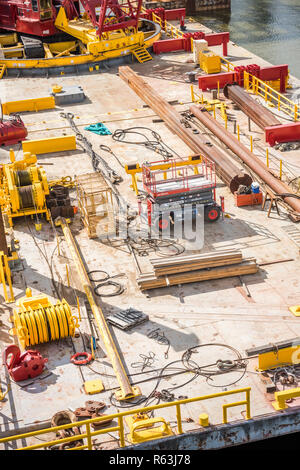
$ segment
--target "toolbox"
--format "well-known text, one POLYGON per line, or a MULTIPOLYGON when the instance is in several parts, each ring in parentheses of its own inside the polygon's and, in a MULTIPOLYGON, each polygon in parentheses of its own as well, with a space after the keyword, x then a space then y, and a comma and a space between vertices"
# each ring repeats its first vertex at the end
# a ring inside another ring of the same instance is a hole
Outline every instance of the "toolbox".
POLYGON ((263 195, 261 191, 259 193, 243 194, 238 194, 236 191, 234 194, 235 200, 235 204, 237 207, 244 206, 248 206, 262 204, 263 195))

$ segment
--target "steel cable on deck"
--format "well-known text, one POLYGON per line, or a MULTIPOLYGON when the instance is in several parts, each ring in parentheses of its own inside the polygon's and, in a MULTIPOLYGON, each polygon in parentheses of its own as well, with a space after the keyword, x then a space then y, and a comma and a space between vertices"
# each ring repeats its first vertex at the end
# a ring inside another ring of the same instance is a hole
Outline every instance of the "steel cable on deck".
MULTIPOLYGON (((149 377, 143 380, 135 382, 131 385, 136 385, 150 381, 155 380, 157 381, 153 390, 148 396, 143 397, 136 401, 125 401, 121 404, 116 402, 113 393, 109 399, 113 405, 121 408, 134 407, 143 404, 145 407, 155 400, 159 403, 161 399, 167 401, 171 401, 176 398, 171 392, 176 389, 181 388, 190 383, 198 377, 204 377, 209 385, 214 387, 225 388, 235 384, 243 378, 247 370, 248 358, 243 358, 238 350, 229 345, 218 343, 206 343, 186 350, 183 354, 181 359, 173 361, 167 364, 162 368, 158 370, 160 375, 153 377, 149 377), (196 351, 199 347, 216 346, 226 348, 235 353, 237 359, 229 360, 220 359, 214 363, 202 366, 190 358, 196 351), (157 390, 160 383, 163 378, 172 377, 190 372, 194 374, 192 378, 181 384, 166 388, 159 392, 157 390), (219 385, 212 384, 213 377, 240 370, 242 369, 240 377, 234 381, 230 383, 219 385), (169 374, 165 374, 168 368, 176 364, 181 364, 185 368, 178 367, 176 372, 169 374), (216 369, 207 369, 215 365, 216 369)), ((130 377, 137 375, 154 372, 154 370, 127 375, 130 377)), ((101 374, 101 373, 91 369, 96 373, 101 374)))
POLYGON ((161 136, 155 131, 147 127, 133 127, 126 129, 116 129, 112 135, 113 140, 122 143, 138 145, 141 145, 148 149, 152 150, 157 153, 161 155, 166 161, 174 157, 174 153, 178 157, 180 157, 178 153, 172 149, 164 142, 162 140, 161 136), (137 141, 125 140, 129 134, 134 135, 142 136, 144 140, 142 141, 137 141), (139 132, 141 130, 145 130, 149 132, 152 136, 153 140, 150 140, 145 133, 139 132))

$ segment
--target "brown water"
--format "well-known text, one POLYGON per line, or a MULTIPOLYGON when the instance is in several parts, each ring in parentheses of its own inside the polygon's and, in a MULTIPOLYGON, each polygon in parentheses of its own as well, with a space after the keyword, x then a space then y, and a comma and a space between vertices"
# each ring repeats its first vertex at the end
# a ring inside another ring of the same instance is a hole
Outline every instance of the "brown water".
POLYGON ((226 31, 230 31, 230 39, 234 42, 275 65, 285 64, 289 65, 290 73, 300 78, 300 0, 231 0, 232 7, 230 12, 220 10, 204 13, 195 18, 208 27, 217 32, 226 31))

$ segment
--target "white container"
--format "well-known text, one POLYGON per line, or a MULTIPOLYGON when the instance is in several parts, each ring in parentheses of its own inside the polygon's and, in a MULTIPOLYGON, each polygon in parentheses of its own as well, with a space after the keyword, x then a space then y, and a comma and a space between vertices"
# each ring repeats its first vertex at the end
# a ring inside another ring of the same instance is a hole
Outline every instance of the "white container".
POLYGON ((193 40, 193 56, 194 62, 199 64, 199 56, 200 52, 208 48, 208 43, 206 40, 202 39, 200 40, 193 40))

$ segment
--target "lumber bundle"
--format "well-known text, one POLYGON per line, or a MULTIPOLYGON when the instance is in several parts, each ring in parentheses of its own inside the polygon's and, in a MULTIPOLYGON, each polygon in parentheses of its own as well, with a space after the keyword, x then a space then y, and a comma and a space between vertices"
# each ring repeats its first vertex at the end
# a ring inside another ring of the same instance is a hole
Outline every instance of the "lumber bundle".
POLYGON ((217 253, 207 253, 198 255, 184 256, 167 259, 152 259, 151 261, 154 271, 151 273, 142 273, 137 278, 137 283, 141 290, 145 290, 181 284, 238 276, 248 274, 255 274, 258 270, 258 266, 255 258, 251 258, 243 259, 241 251, 229 251, 217 253))
POLYGON ((150 260, 156 277, 168 274, 173 274, 208 268, 228 265, 242 263, 242 255, 241 251, 225 251, 227 252, 209 253, 199 254, 187 256, 179 256, 168 258, 150 260))

